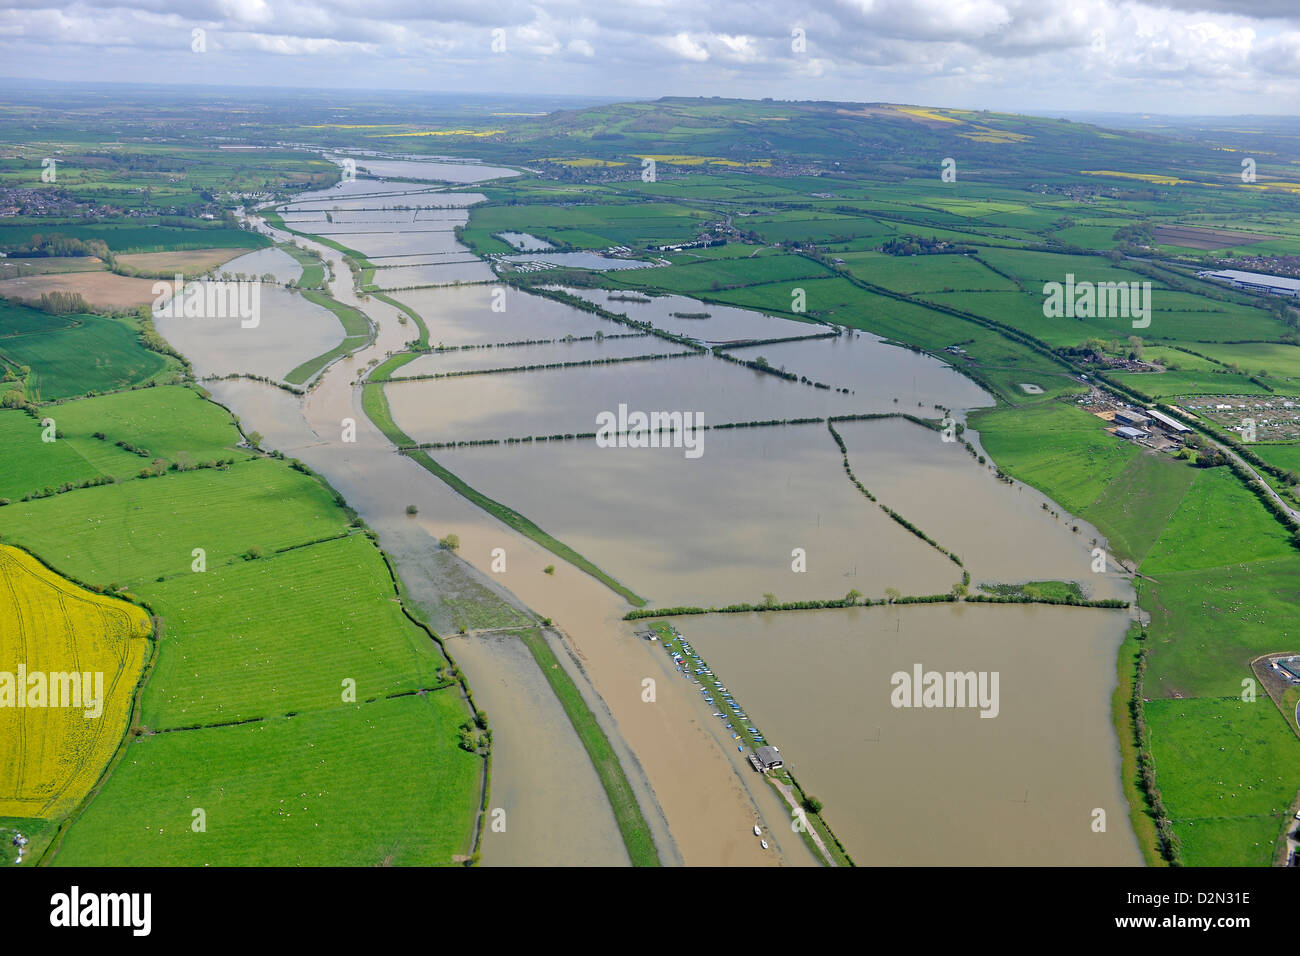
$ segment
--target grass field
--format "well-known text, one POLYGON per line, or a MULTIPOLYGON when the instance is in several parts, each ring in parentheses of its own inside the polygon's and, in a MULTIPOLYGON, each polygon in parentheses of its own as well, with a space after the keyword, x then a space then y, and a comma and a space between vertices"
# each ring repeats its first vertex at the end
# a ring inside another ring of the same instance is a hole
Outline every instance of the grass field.
POLYGON ((1300 744, 1266 696, 1253 703, 1217 698, 1150 701, 1145 708, 1163 798, 1183 845, 1184 861, 1189 865, 1268 865, 1285 812, 1300 787, 1300 744), (1159 773, 1173 764, 1178 767, 1178 773, 1159 773))
POLYGON ((200 463, 221 458, 246 458, 251 453, 234 449, 240 437, 226 412, 187 387, 161 386, 66 402, 42 409, 42 418, 34 418, 19 410, 0 410, 0 443, 14 453, 0 457, 0 497, 16 498, 45 489, 111 475, 118 480, 132 478, 155 458, 200 463), (52 418, 61 437, 52 442, 42 441, 42 419, 52 418), (149 457, 142 457, 117 446, 119 440, 148 451, 149 457))
POLYGON ((282 547, 342 534, 347 520, 334 506, 330 496, 317 482, 271 459, 243 462, 224 470, 201 470, 84 489, 65 495, 12 504, 0 510, 0 533, 7 542, 24 545, 62 572, 88 583, 134 587, 158 577, 192 575, 193 549, 204 548, 208 570, 243 560, 240 556, 257 547, 265 556, 282 547))
POLYGON ((1120 475, 1138 453, 1137 448, 1106 433, 1100 418, 1079 409, 1056 401, 1010 411, 1002 409, 975 412, 970 417, 970 425, 979 432, 981 443, 1002 471, 1037 488, 1075 514, 1082 514, 1112 480, 1120 475))
POLYGON ((444 865, 469 852, 482 759, 459 748, 453 726, 464 718, 465 708, 456 689, 348 705, 241 725, 135 736, 104 788, 69 830, 53 861, 62 866, 223 866, 288 865, 325 866, 444 865), (195 808, 204 810, 206 830, 195 833, 195 808))
POLYGON ((394 599, 393 583, 374 545, 364 535, 356 534, 265 557, 141 586, 141 594, 166 620, 167 652, 156 665, 143 700, 142 724, 152 730, 227 722, 338 707, 343 679, 355 680, 358 701, 435 686, 445 660, 424 633, 410 624, 394 599))
POLYGON ((291 243, 281 243, 276 246, 296 260, 303 270, 295 284, 301 288, 315 288, 322 285, 324 281, 324 267, 320 258, 308 251, 291 243))
POLYGON ((1163 530, 1198 473, 1192 467, 1156 453, 1148 452, 1132 457, 1124 469, 1111 480, 1087 508, 1087 518, 1107 537, 1109 546, 1117 555, 1141 563, 1163 530))
POLYGON ((1155 542, 1142 565, 1142 573, 1159 577, 1165 572, 1228 566, 1296 554, 1287 531, 1240 483, 1227 468, 1201 469, 1162 533, 1155 542))
POLYGON ((30 399, 47 401, 126 387, 161 378, 176 367, 175 360, 147 349, 140 342, 137 320, 90 315, 52 317, 15 303, 0 302, 0 364, 16 368, 27 365, 32 370, 26 391, 30 399), (33 324, 46 330, 18 335, 5 335, 3 330, 33 324))
POLYGON ((1148 637, 1152 648, 1146 685, 1151 696, 1216 696, 1241 693, 1241 680, 1250 676, 1249 661, 1262 653, 1286 650, 1300 642, 1300 630, 1295 623, 1295 608, 1300 602, 1300 556, 1286 556, 1247 564, 1159 574, 1157 583, 1144 582, 1141 605, 1152 613, 1148 637))
MULTIPOLYGON (((57 809, 60 830, 46 857, 72 865, 242 865, 257 863, 444 865, 467 861, 473 852, 485 757, 461 746, 459 729, 471 713, 438 645, 403 612, 394 582, 376 544, 360 531, 343 537, 350 516, 319 481, 275 459, 248 460, 244 451, 230 468, 186 471, 88 488, 0 508, 0 533, 87 584, 131 587, 159 617, 158 651, 141 699, 139 725, 102 785, 71 823, 61 819, 72 807, 57 809), (191 827, 195 807, 206 811, 206 830, 191 827), (195 547, 205 548, 206 569, 195 568, 195 547)), ((190 389, 158 387, 54 406, 70 433, 52 447, 114 448, 89 432, 116 425, 129 440, 177 456, 186 444, 198 454, 224 450, 237 436, 228 413, 190 389)), ((122 736, 127 710, 110 747, 76 795, 78 800, 96 780, 122 736)), ((7 817, 32 817, 30 808, 4 806, 7 817)), ((87 460, 75 456, 46 468, 87 460)))
POLYGON ((119 745, 129 723, 136 686, 146 658, 152 627, 147 614, 138 606, 89 592, 58 576, 25 552, 0 544, 0 663, 9 677, 0 677, 0 816, 57 819, 72 810, 95 784, 119 745), (39 699, 29 683, 33 675, 41 675, 39 699), (18 684, 15 675, 22 666, 29 677, 26 685, 18 684), (55 674, 75 674, 75 684, 56 680, 55 674), (19 695, 28 706, 18 707, 19 695))

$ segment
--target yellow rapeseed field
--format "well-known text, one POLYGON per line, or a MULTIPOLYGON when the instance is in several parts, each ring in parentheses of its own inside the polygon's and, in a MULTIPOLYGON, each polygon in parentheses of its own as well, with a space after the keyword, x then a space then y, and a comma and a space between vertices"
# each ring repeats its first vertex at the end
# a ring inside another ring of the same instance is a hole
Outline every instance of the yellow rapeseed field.
POLYGON ((145 660, 151 625, 145 611, 134 605, 84 590, 51 571, 23 551, 0 544, 0 816, 58 818, 71 810, 97 781, 120 742, 128 724, 133 693, 145 660))

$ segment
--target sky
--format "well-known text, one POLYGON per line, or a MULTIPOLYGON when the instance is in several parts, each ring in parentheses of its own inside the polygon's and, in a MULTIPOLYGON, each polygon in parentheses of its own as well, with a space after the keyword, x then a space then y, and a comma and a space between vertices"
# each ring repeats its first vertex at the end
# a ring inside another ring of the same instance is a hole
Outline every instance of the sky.
POLYGON ((1199 114, 1295 114, 1295 91, 1300 81, 1300 0, 1137 0, 555 0, 549 3, 514 0, 137 0, 0 0, 0 74, 29 83, 42 80, 359 89, 574 94, 645 100, 667 95, 889 102, 1016 111, 1101 111, 1199 114))

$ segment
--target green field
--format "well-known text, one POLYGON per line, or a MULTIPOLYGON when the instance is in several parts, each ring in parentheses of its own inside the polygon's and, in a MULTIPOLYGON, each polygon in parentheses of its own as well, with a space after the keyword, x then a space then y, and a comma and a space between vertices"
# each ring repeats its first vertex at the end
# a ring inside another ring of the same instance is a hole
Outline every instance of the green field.
POLYGON ((1110 482, 1122 473, 1139 451, 1130 443, 1121 441, 1106 432, 1102 420, 1085 411, 1056 401, 1014 410, 977 411, 970 416, 970 425, 979 432, 982 445, 1003 472, 1037 488, 1075 514, 1082 515, 1110 482))
POLYGON ((121 761, 101 792, 68 831, 53 860, 57 866, 246 866, 269 865, 335 866, 450 865, 454 854, 469 854, 482 759, 460 749, 453 728, 465 715, 464 706, 455 687, 432 693, 354 704, 248 724, 137 736, 126 746, 121 761), (194 809, 206 811, 206 832, 194 832, 194 809))
POLYGON ((1200 470, 1182 502, 1153 546, 1142 565, 1143 573, 1157 577, 1166 572, 1228 566, 1296 554, 1289 534, 1226 467, 1200 470))
POLYGON ((1291 649, 1300 643, 1300 632, 1295 625, 1295 609, 1300 600, 1300 556, 1287 556, 1248 564, 1160 574, 1157 582, 1143 583, 1141 605, 1153 615, 1149 630, 1152 649, 1147 684, 1151 696, 1210 696, 1241 693, 1241 679, 1250 676, 1249 661, 1261 654, 1291 649))
POLYGON ((1147 452, 1132 457, 1125 468, 1111 480, 1087 508, 1087 519, 1106 535, 1112 550, 1121 557, 1140 563, 1159 537, 1197 475, 1192 467, 1156 453, 1147 452))
POLYGON ((326 491, 313 480, 271 460, 243 461, 226 470, 201 470, 84 489, 69 494, 27 502, 15 502, 0 511, 0 532, 6 543, 23 545, 65 575, 89 584, 137 586, 155 578, 191 575, 193 548, 204 548, 208 570, 243 560, 242 555, 256 547, 266 556, 279 548, 341 534, 347 522, 326 491))
POLYGON ((142 585, 138 592, 166 621, 167 650, 154 669, 143 700, 142 724, 152 730, 247 720, 251 718, 328 709, 338 706, 343 678, 355 680, 358 701, 441 685, 438 672, 446 663, 433 642, 406 619, 395 600, 392 580, 372 541, 356 534, 249 561, 142 585))
POLYGON ((1184 860, 1189 865, 1269 865, 1274 840, 1283 827, 1284 813, 1300 787, 1300 744, 1270 701, 1263 695, 1254 703, 1218 698, 1150 701, 1146 707, 1154 757, 1165 803, 1183 842, 1184 860), (1178 767, 1178 773, 1159 773, 1170 765, 1178 767))
POLYGON ((248 452, 234 449, 240 437, 227 413, 189 388, 166 386, 117 393, 45 407, 36 419, 19 410, 0 411, 0 439, 6 448, 23 452, 0 457, 0 496, 15 498, 53 486, 110 476, 118 480, 133 478, 156 458, 196 465, 219 459, 248 457, 248 452), (60 436, 53 442, 42 442, 42 419, 51 418, 60 436), (117 446, 119 440, 149 452, 142 457, 117 446))
POLYGON ((16 369, 27 365, 31 370, 26 389, 29 400, 47 401, 122 388, 170 375, 177 365, 175 360, 146 348, 139 339, 138 319, 94 315, 48 316, 34 309, 0 300, 0 366, 16 369), (34 326, 43 330, 7 335, 8 330, 30 329, 34 326))

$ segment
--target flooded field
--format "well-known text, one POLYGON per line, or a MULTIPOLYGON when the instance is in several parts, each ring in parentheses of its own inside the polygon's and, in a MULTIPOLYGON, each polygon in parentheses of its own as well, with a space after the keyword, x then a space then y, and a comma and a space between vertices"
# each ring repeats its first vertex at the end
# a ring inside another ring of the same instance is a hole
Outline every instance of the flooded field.
POLYGON ((1050 580, 1078 581, 1089 599, 1133 599, 1127 579, 1114 571, 1095 573, 1091 570, 1094 529, 1080 522, 1078 534, 1071 530, 1076 522, 1055 518, 1041 507, 1046 498, 1025 485, 1001 483, 987 465, 981 467, 962 445, 942 442, 940 434, 904 421, 846 422, 835 425, 846 444, 855 475, 883 502, 895 508, 961 557, 974 582, 1014 583, 1050 580))
POLYGON ((277 283, 282 284, 295 282, 301 277, 303 270, 297 261, 282 249, 270 247, 243 255, 229 261, 214 271, 218 275, 226 273, 233 275, 240 273, 257 277, 269 273, 273 275, 277 283))
MULTIPOLYGON (((1117 747, 1108 711, 1116 648, 1129 614, 1091 609, 943 604, 817 612, 693 616, 677 621, 788 760, 859 863, 1138 863, 1120 789, 1117 747), (1000 713, 990 720, 970 710, 898 710, 889 705, 890 674, 919 662, 927 669, 1000 671, 1000 713), (1100 806, 1108 813, 1108 834, 1091 833, 1091 812, 1100 806)), ((592 440, 440 450, 433 457, 480 491, 519 511, 658 606, 837 598, 854 588, 866 595, 947 593, 962 569, 893 521, 852 486, 824 424, 704 432, 702 457, 688 460, 681 449, 600 448, 592 440), (795 548, 806 553, 806 572, 791 568, 795 548)), ((378 299, 357 303, 337 253, 329 250, 339 300, 357 304, 381 324, 377 345, 334 366, 305 399, 253 381, 213 382, 213 394, 277 447, 319 469, 376 531, 401 572, 416 581, 441 535, 458 534, 460 557, 561 629, 586 693, 599 692, 632 780, 655 829, 665 819, 669 862, 758 865, 810 861, 802 846, 775 833, 789 814, 718 733, 692 685, 663 672, 656 707, 640 701, 640 680, 665 664, 621 617, 628 606, 607 588, 477 508, 392 448, 362 414, 354 382, 366 363, 408 342, 414 330, 378 299), (774 850, 759 850, 751 834, 756 818, 773 828, 774 850), (340 442, 342 419, 356 419, 357 442, 340 442), (496 547, 509 553, 509 572, 491 567, 496 547)), ((703 410, 707 423, 879 411, 934 415, 935 403, 958 409, 989 404, 982 390, 940 362, 860 336, 737 350, 855 394, 828 393, 706 356, 396 384, 385 387, 398 423, 420 440, 594 431, 597 410, 703 410)), ((838 424, 859 478, 884 502, 961 556, 977 580, 1083 579, 1095 597, 1125 596, 1123 582, 1087 572, 1089 528, 1076 535, 1042 511, 1036 493, 999 483, 964 450, 917 426, 892 421, 838 424)), ((508 637, 463 637, 450 647, 494 723, 493 805, 508 808, 509 834, 485 834, 484 861, 489 864, 619 862, 626 858, 593 775, 534 665, 508 637)), ((402 184, 362 181, 301 198, 294 206, 341 242, 393 266, 474 266, 450 230, 465 214, 445 207, 461 197, 402 184), (322 222, 336 204, 360 218, 322 222)), ((429 324, 431 344, 471 345, 628 332, 627 327, 511 288, 496 312, 492 284, 395 292, 429 324)), ((639 303, 609 300, 607 291, 571 290, 611 310, 710 342, 822 334, 824 327, 675 296, 639 303)), ((664 340, 639 338, 451 351, 421 356, 398 372, 411 375, 676 350, 664 340)), ((231 356, 219 337, 181 349, 197 364, 231 356)), ((304 358, 288 339, 269 346, 287 370, 304 358)))
POLYGON ((551 300, 506 288, 503 299, 494 299, 494 288, 484 285, 447 289, 416 290, 397 294, 394 298, 416 310, 424 319, 429 328, 429 340, 432 345, 465 345, 554 339, 568 335, 589 336, 596 332, 615 333, 629 331, 625 326, 551 300), (503 301, 505 311, 493 311, 493 301, 503 301))
MULTIPOLYGON (((456 241, 454 233, 450 229, 444 230, 425 229, 396 232, 358 231, 353 232, 331 227, 323 230, 311 225, 312 232, 326 236, 366 256, 383 256, 456 253, 463 255, 467 250, 456 241)), ((474 263, 477 269, 487 269, 486 264, 474 263)))
POLYGON ((549 250, 553 248, 550 243, 526 233, 506 231, 499 234, 500 238, 517 249, 524 252, 549 250))
POLYGON ((824 426, 806 425, 705 433, 703 456, 689 461, 680 449, 601 448, 592 440, 438 450, 432 456, 478 490, 521 512, 657 606, 760 603, 769 591, 781 601, 840 598, 852 588, 877 599, 891 586, 906 594, 946 593, 961 577, 958 566, 900 526, 858 492, 843 473, 838 450, 824 426), (806 572, 792 569, 795 547, 806 552, 806 572))
POLYGON ((712 344, 749 339, 765 339, 824 334, 831 329, 819 324, 793 321, 735 307, 717 305, 678 295, 648 297, 639 293, 590 289, 563 288, 563 291, 595 303, 614 313, 624 314, 637 321, 649 322, 657 328, 689 336, 705 344, 712 344), (707 318, 692 317, 707 314, 707 318))
POLYGON ((825 803, 824 815, 858 865, 1141 865, 1120 785, 1118 745, 1109 709, 1117 648, 1128 622, 1127 612, 1038 606, 921 605, 917 606, 677 618, 675 623, 734 692, 749 717, 780 750, 802 785, 825 803), (894 708, 892 674, 911 673, 919 662, 926 671, 999 672, 998 716, 986 720, 973 708, 894 708), (1106 833, 1091 831, 1095 808, 1106 811, 1106 833))
MULTIPOLYGON (((702 414, 704 425, 894 411, 900 408, 883 395, 846 395, 796 382, 724 361, 706 353, 696 353, 688 357, 612 365, 546 370, 501 377, 482 376, 393 384, 386 389, 395 420, 410 435, 421 443, 595 432, 599 413, 616 412, 620 405, 643 412, 676 410, 702 414)), ((933 416, 937 413, 931 408, 910 411, 933 416)))
POLYGON ((192 361, 195 373, 199 377, 237 373, 259 375, 280 379, 303 362, 328 351, 344 340, 344 330, 337 317, 326 308, 313 304, 298 294, 264 282, 260 287, 260 317, 255 327, 244 328, 242 318, 180 318, 155 315, 155 326, 165 340, 192 361))
POLYGON ((441 195, 438 190, 431 187, 423 187, 409 183, 384 182, 371 179, 358 178, 348 181, 342 181, 327 189, 313 191, 305 194, 284 207, 288 212, 305 208, 319 208, 326 203, 339 203, 341 208, 372 208, 366 204, 386 200, 393 202, 393 197, 407 194, 424 196, 441 195))
POLYGON ((919 401, 930 407, 934 402, 953 409, 986 407, 994 404, 992 397, 970 379, 933 357, 883 343, 880 338, 857 332, 848 336, 742 347, 728 353, 749 362, 761 355, 774 367, 827 384, 833 388, 850 388, 856 395, 899 400, 900 409, 915 408, 919 401))
POLYGON ((389 177, 413 180, 455 183, 473 183, 519 175, 518 171, 508 168, 488 166, 470 162, 445 162, 360 158, 356 160, 358 174, 364 171, 374 177, 389 177))
POLYGON ((690 350, 648 334, 617 338, 560 340, 552 343, 539 345, 492 347, 450 350, 421 356, 398 370, 398 377, 513 368, 569 362, 598 361, 654 354, 683 354, 690 350))
POLYGON ((492 809, 505 810, 506 832, 494 832, 490 825, 485 828, 482 846, 483 864, 505 866, 624 866, 630 864, 613 815, 590 759, 574 733, 556 734, 550 729, 567 725, 567 716, 527 648, 517 636, 508 633, 449 638, 448 652, 474 678, 475 703, 491 716, 493 735, 492 809))
POLYGON ((460 218, 415 221, 413 212, 371 211, 349 213, 326 211, 318 218, 302 218, 295 222, 285 221, 297 226, 310 225, 313 233, 332 236, 371 233, 398 234, 451 232, 456 225, 465 223, 468 214, 462 211, 447 211, 460 218))
POLYGON ((501 257, 506 261, 516 263, 537 263, 545 266, 577 268, 601 271, 635 269, 651 267, 651 263, 637 260, 614 258, 590 252, 549 252, 544 255, 530 254, 506 255, 501 257))
POLYGON ((497 277, 490 267, 477 258, 467 257, 456 260, 434 264, 422 264, 376 269, 372 283, 380 289, 399 289, 423 286, 444 285, 460 282, 491 282, 497 277))

